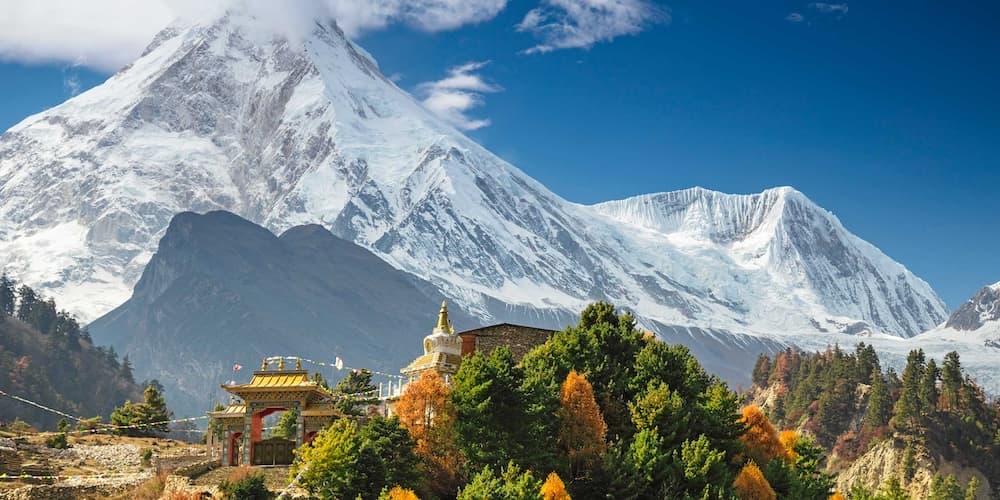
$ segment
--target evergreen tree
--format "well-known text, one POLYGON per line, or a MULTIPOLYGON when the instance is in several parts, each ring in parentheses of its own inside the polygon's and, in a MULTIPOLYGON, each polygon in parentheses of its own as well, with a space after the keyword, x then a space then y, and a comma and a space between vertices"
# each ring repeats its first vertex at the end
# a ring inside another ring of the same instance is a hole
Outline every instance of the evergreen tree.
POLYGON ((959 355, 956 351, 951 351, 945 356, 941 372, 941 394, 944 405, 944 409, 958 409, 960 404, 960 396, 963 380, 960 360, 959 355))
POLYGON ((15 289, 16 285, 16 281, 4 274, 0 278, 0 316, 13 316, 15 312, 16 300, 16 293, 15 289))
MULTIPOLYGON (((24 322, 33 325, 34 314, 40 301, 34 290, 26 285, 21 285, 17 291, 19 301, 17 309, 17 318, 24 322)), ((43 331, 42 333, 47 333, 43 331)))
MULTIPOLYGON (((643 338, 643 334, 636 327, 635 318, 628 313, 618 314, 613 306, 607 303, 599 302, 590 305, 582 312, 578 324, 556 333, 544 344, 528 353, 520 362, 526 372, 529 383, 535 393, 553 395, 551 399, 543 403, 549 406, 541 412, 553 413, 558 410, 558 389, 571 369, 586 376, 591 385, 608 427, 608 439, 624 437, 633 432, 626 403, 633 398, 635 391, 632 381, 635 368, 634 358, 647 343, 643 338)), ((559 430, 551 428, 542 434, 555 435, 559 430)), ((646 389, 644 382, 638 389, 646 389)))
POLYGON ((310 444, 300 447, 295 451, 297 458, 290 472, 290 478, 298 478, 298 484, 312 495, 324 499, 354 499, 360 494, 358 467, 361 443, 356 423, 351 419, 336 419, 333 424, 318 433, 310 444))
POLYGON ((928 500, 963 500, 964 494, 954 475, 950 474, 945 478, 941 478, 940 474, 935 474, 932 480, 928 496, 928 500))
POLYGON ((295 439, 298 431, 298 419, 300 412, 296 409, 283 411, 272 433, 272 437, 276 437, 290 440, 295 439))
POLYGON ((531 420, 536 417, 529 411, 532 395, 523 388, 524 372, 516 364, 508 347, 502 346, 493 351, 489 356, 477 353, 464 359, 453 380, 452 401, 456 410, 456 427, 460 446, 466 459, 474 471, 489 467, 498 468, 512 461, 525 467, 545 462, 553 450, 540 449, 535 432, 540 426, 531 420))
POLYGON ((530 471, 523 471, 513 463, 509 463, 499 476, 494 473, 492 468, 486 468, 474 476, 469 484, 465 486, 458 495, 457 500, 538 500, 541 496, 542 482, 533 477, 530 471))
POLYGON ((920 393, 921 383, 924 379, 925 357, 922 349, 910 351, 903 373, 900 394, 895 406, 892 422, 899 428, 913 428, 919 421, 919 417, 923 414, 920 393))
POLYGON ((939 372, 934 359, 929 359, 924 370, 920 385, 919 396, 921 410, 921 414, 925 416, 934 413, 937 408, 938 396, 937 381, 939 372))
POLYGON ((351 370, 346 377, 338 382, 333 390, 339 397, 336 407, 346 415, 361 416, 365 414, 368 407, 378 402, 377 393, 378 388, 372 381, 372 371, 361 369, 359 370, 351 370))
POLYGON ((899 480, 895 476, 891 476, 886 482, 879 491, 878 500, 911 500, 910 495, 904 491, 899 480))
POLYGON ((415 442, 396 417, 386 418, 379 417, 371 420, 361 429, 359 437, 360 443, 357 465, 358 469, 357 476, 362 498, 374 500, 385 487, 400 486, 413 489, 422 483, 422 478, 419 472, 419 460, 414 451, 415 442))
POLYGON ((758 357, 752 372, 752 382, 759 387, 767 387, 771 369, 771 365, 769 357, 764 354, 760 354, 758 357))
POLYGON ((879 359, 875 350, 872 345, 861 342, 857 345, 855 353, 855 373, 858 381, 862 383, 869 384, 873 384, 873 376, 877 373, 881 375, 879 359))
POLYGON ((881 373, 876 369, 870 374, 871 386, 869 394, 868 405, 864 419, 864 424, 870 428, 875 429, 887 425, 892 414, 892 400, 881 373))
POLYGON ((132 364, 127 354, 123 359, 119 370, 121 374, 124 379, 130 382, 134 382, 133 371, 132 364))

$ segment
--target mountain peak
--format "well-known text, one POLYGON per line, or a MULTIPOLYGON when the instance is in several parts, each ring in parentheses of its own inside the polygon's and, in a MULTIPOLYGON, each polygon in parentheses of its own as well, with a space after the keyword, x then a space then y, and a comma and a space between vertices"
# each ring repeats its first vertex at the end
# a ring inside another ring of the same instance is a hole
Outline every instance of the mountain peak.
POLYGON ((98 87, 23 122, 0 138, 0 261, 25 282, 47 284, 46 292, 64 297, 83 318, 92 318, 125 301, 168 227, 176 212, 228 210, 277 234, 297 225, 320 224, 338 237, 364 247, 395 267, 434 285, 455 304, 487 321, 508 317, 513 310, 552 317, 572 317, 590 301, 605 300, 630 309, 651 322, 762 335, 845 330, 859 324, 906 337, 943 321, 944 306, 926 283, 850 233, 831 215, 788 186, 748 195, 731 195, 700 188, 648 195, 590 206, 571 204, 443 122, 381 74, 373 59, 330 22, 230 11, 204 21, 176 23, 159 34, 145 55, 98 87))
POLYGON ((971 331, 979 329, 988 323, 1000 321, 1000 282, 980 289, 976 294, 956 310, 949 318, 945 326, 959 331, 971 331))

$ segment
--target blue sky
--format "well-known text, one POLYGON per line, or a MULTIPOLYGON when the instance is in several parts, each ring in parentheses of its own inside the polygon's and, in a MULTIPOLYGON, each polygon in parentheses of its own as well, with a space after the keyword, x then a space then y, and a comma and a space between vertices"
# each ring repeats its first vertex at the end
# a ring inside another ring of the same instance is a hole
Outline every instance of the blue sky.
MULTIPOLYGON (((393 23, 358 31, 358 40, 403 87, 422 97, 453 68, 472 62, 489 62, 464 73, 479 82, 478 106, 462 110, 469 122, 490 122, 467 133, 568 200, 587 203, 698 185, 727 192, 748 193, 779 185, 792 185, 841 218, 848 229, 877 246, 929 282, 952 308, 984 285, 1000 280, 1000 75, 1000 7, 987 2, 853 2, 829 4, 802 2, 627 2, 659 9, 660 17, 644 19, 636 32, 574 47, 525 54, 525 50, 554 41, 541 32, 517 28, 539 1, 481 0, 497 7, 455 27, 434 30, 415 22, 393 23)), ((0 96, 0 130, 102 81, 109 73, 107 63, 74 66, 65 54, 23 57, 4 49, 0 39, 0 96)), ((563 20, 551 1, 541 13, 563 20)))

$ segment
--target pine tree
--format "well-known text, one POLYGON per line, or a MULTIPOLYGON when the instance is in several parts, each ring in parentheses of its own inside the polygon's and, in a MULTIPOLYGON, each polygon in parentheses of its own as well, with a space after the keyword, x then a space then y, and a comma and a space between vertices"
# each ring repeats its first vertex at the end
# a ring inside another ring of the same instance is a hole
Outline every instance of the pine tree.
POLYGON ((360 369, 358 370, 351 370, 347 376, 336 384, 334 391, 339 397, 336 407, 346 415, 361 416, 365 414, 367 407, 377 403, 378 399, 376 395, 377 388, 372 381, 372 371, 360 369))
POLYGON ((950 474, 944 479, 940 474, 935 474, 932 480, 928 496, 928 500, 962 500, 965 496, 954 475, 950 474))
POLYGON ((17 318, 24 322, 33 325, 34 314, 39 302, 39 300, 34 290, 26 285, 23 285, 18 288, 17 293, 19 301, 17 309, 17 318))
POLYGON ((419 459, 414 452, 415 442, 409 434, 399 423, 398 417, 374 418, 363 427, 359 434, 359 452, 357 464, 357 478, 362 498, 374 500, 379 492, 387 487, 395 485, 411 488, 421 485, 422 479, 418 465, 419 459))
POLYGON ((873 430, 888 424, 892 414, 892 400, 881 373, 876 369, 870 374, 871 386, 869 394, 868 405, 864 419, 864 424, 873 430))
POLYGON ((509 463, 499 476, 494 473, 492 468, 487 467, 473 477, 470 483, 465 486, 458 494, 457 500, 480 500, 484 499, 499 500, 536 500, 541 496, 542 482, 534 478, 530 471, 524 471, 513 463, 509 463))
POLYGON ((559 441, 570 462, 571 479, 583 478, 591 468, 598 463, 606 448, 605 437, 607 427, 599 408, 594 398, 592 387, 585 377, 573 370, 567 376, 561 388, 561 407, 559 413, 561 425, 559 441))
POLYGON ((16 285, 16 281, 12 279, 5 274, 0 277, 0 316, 13 316, 15 312, 16 302, 16 294, 15 289, 16 285))
POLYGON ((148 429, 159 432, 169 432, 169 425, 165 422, 171 419, 171 415, 160 390, 151 385, 144 390, 144 407, 143 421, 138 423, 149 424, 148 429))
POLYGON ((285 439, 295 439, 298 431, 298 422, 299 412, 296 408, 291 410, 287 410, 282 413, 272 433, 272 437, 277 437, 285 439))
POLYGON ((939 372, 934 359, 930 359, 926 364, 920 386, 919 397, 921 410, 921 414, 925 416, 933 413, 937 410, 938 396, 937 381, 939 372))
POLYGON ((960 404, 960 396, 963 379, 959 354, 955 351, 951 351, 945 356, 941 372, 941 395, 944 408, 949 410, 958 409, 960 404))
POLYGON ((910 352, 903 373, 900 394, 895 407, 893 421, 897 426, 905 429, 912 428, 918 424, 919 417, 923 414, 920 393, 921 383, 924 379, 925 359, 922 348, 910 352))
POLYGON ((767 387, 771 369, 771 365, 769 357, 764 354, 760 354, 758 357, 752 372, 752 382, 759 387, 767 387))
POLYGON ((742 500, 776 500, 776 494, 768 482, 759 468, 755 463, 750 462, 742 469, 735 479, 734 484, 738 497, 742 500))
POLYGON ((536 439, 534 431, 540 427, 529 408, 532 403, 532 395, 524 390, 524 372, 515 362, 509 348, 503 346, 496 349, 488 356, 478 353, 465 358, 453 379, 452 400, 457 413, 456 426, 459 445, 473 470, 489 467, 499 468, 511 461, 523 466, 532 466, 545 461, 553 450, 544 448, 544 443, 536 439))
POLYGON ((123 359, 119 370, 121 374, 124 379, 130 382, 134 382, 133 371, 132 364, 127 354, 123 359))

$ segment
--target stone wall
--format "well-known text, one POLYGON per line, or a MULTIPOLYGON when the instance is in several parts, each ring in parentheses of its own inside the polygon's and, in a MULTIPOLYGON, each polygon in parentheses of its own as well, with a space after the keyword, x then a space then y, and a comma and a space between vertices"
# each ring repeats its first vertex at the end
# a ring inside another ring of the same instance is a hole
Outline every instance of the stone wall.
POLYGON ((465 350, 465 346, 472 344, 474 338, 475 352, 481 352, 488 355, 501 346, 507 346, 512 352, 516 361, 518 361, 533 348, 544 343, 555 331, 532 327, 504 323, 458 333, 463 339, 463 355, 467 354, 465 350))

